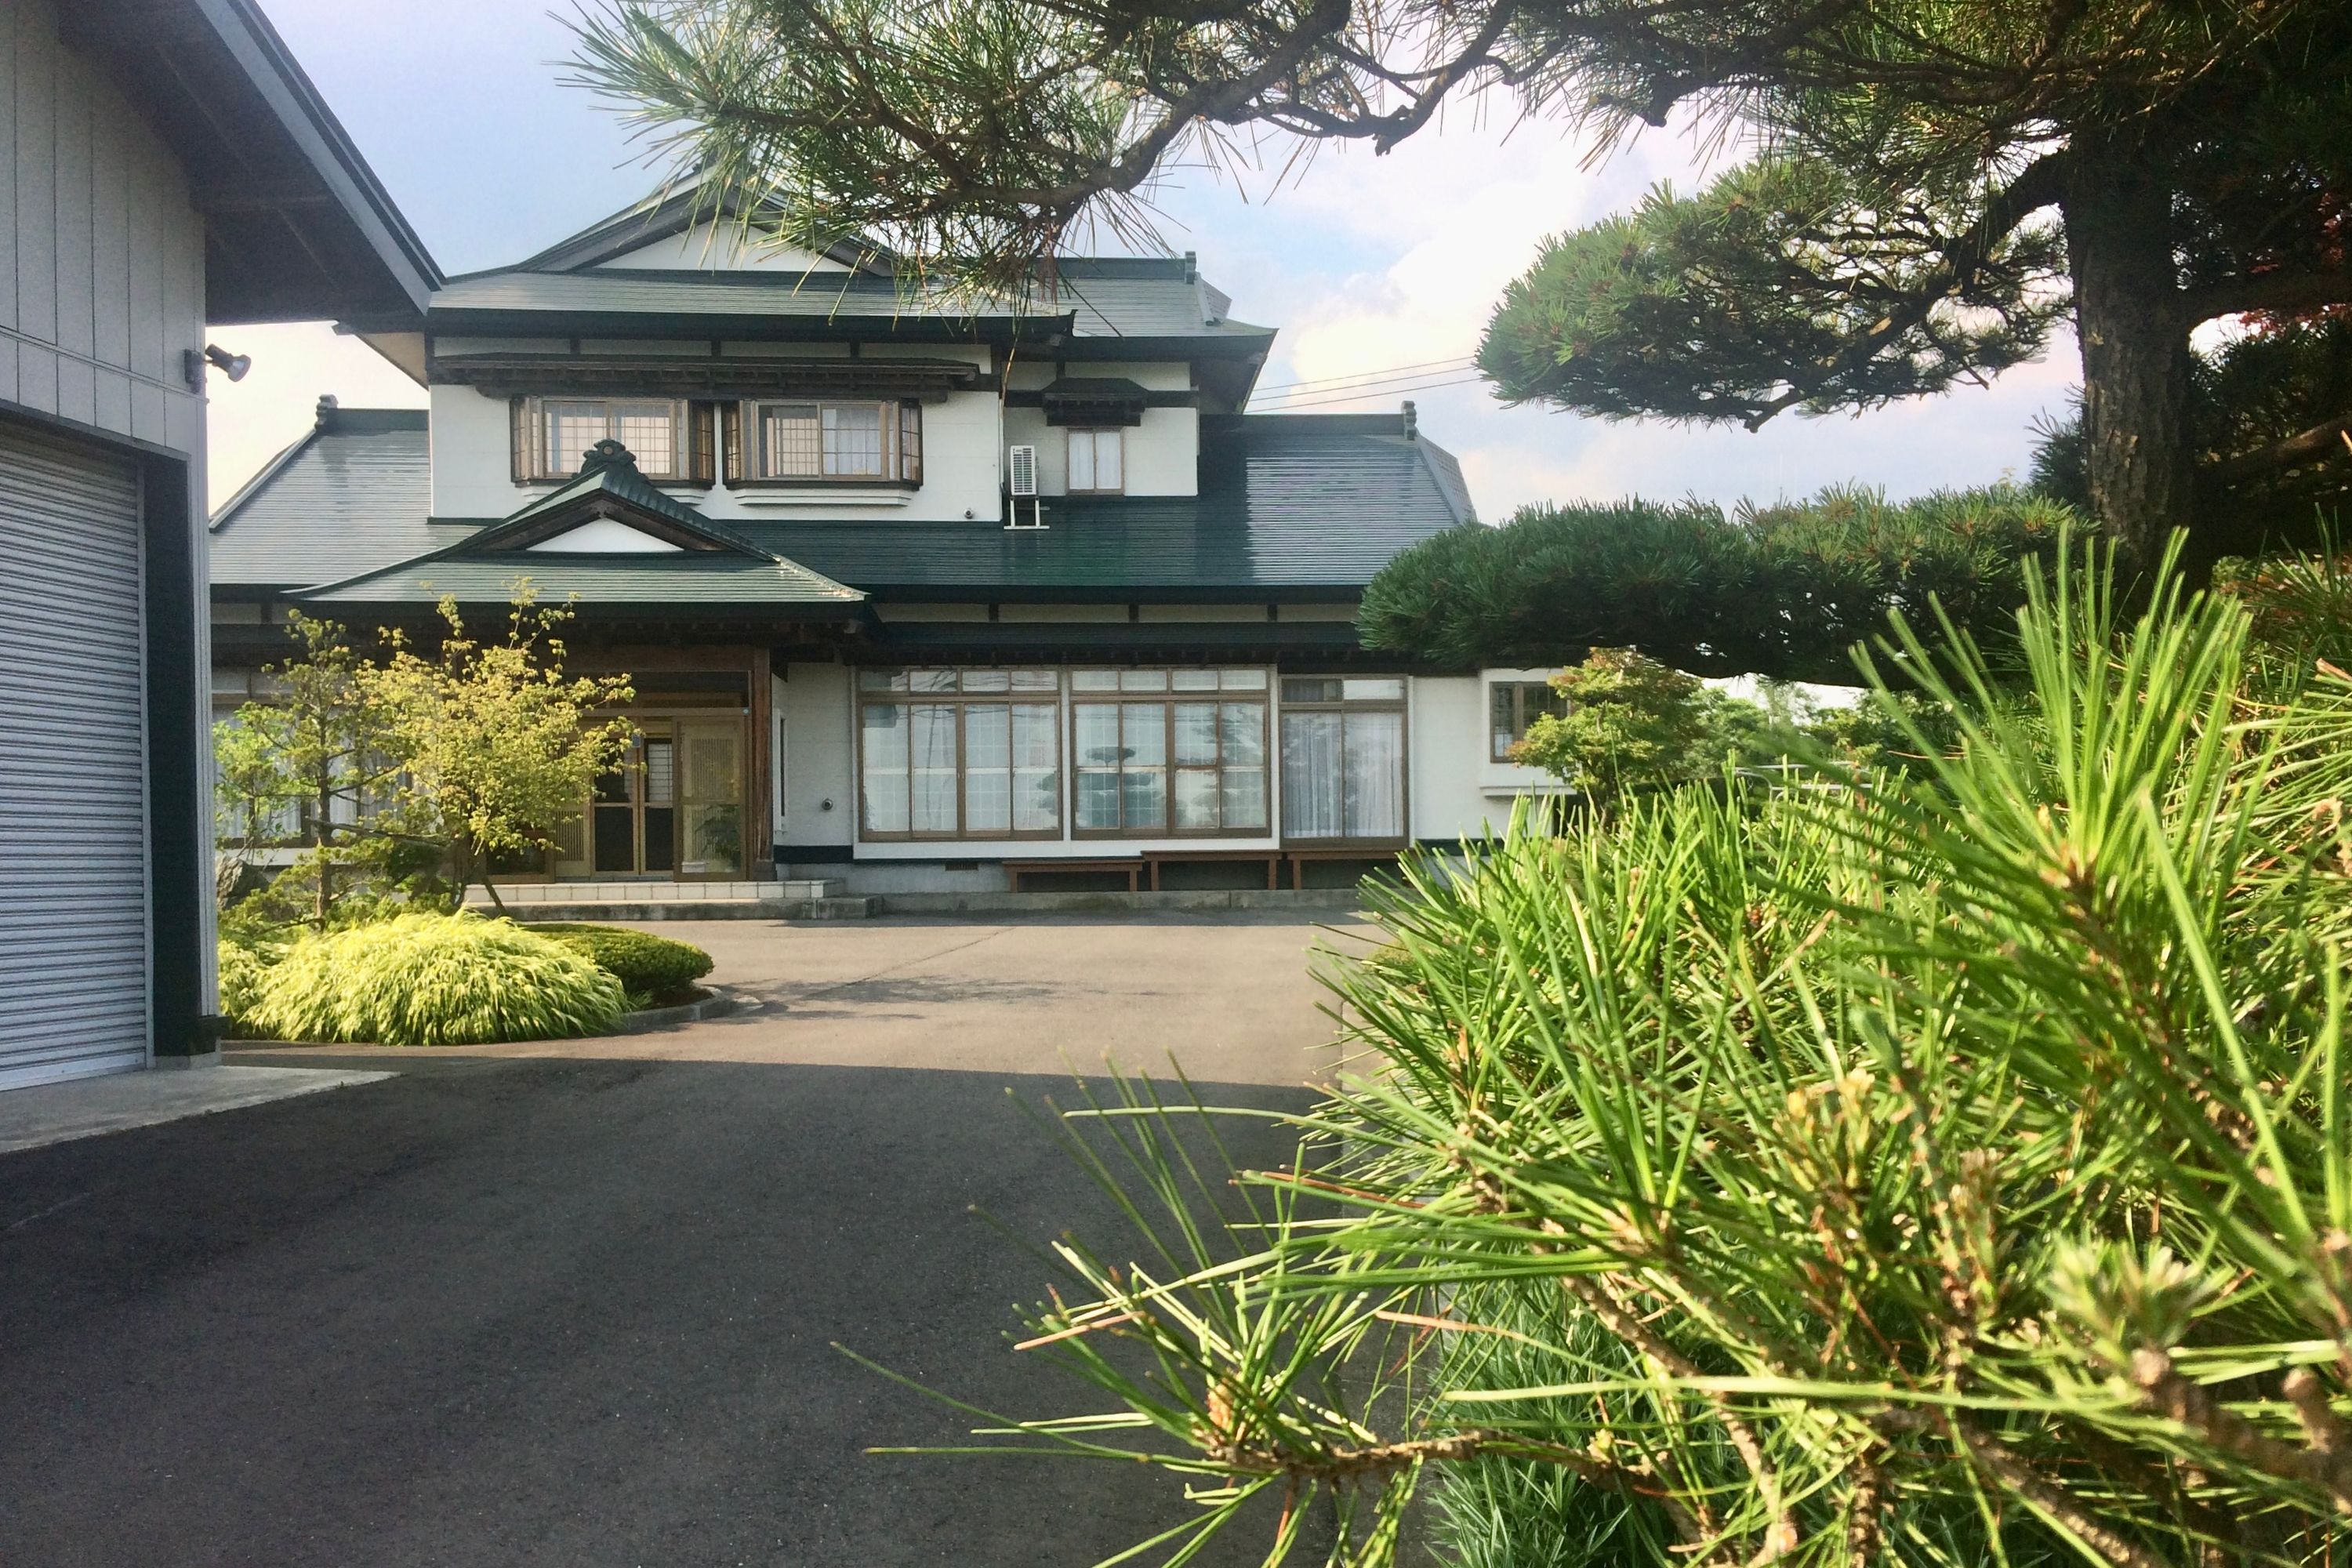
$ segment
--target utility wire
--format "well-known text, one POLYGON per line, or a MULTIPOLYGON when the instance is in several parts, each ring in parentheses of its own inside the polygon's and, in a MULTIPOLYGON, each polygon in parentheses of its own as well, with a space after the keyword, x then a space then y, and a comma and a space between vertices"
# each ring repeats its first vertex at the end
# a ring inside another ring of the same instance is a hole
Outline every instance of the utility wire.
POLYGON ((1444 369, 1466 368, 1473 361, 1473 356, 1464 355, 1444 359, 1354 374, 1347 375, 1266 384, 1256 389, 1259 393, 1318 390, 1361 383, 1377 383, 1403 378, 1415 374, 1426 374, 1444 369))
POLYGON ((1484 380, 1484 376, 1472 375, 1452 380, 1444 380, 1391 389, 1342 394, 1278 403, 1268 408, 1251 407, 1256 412, 1281 413, 1377 399, 1384 400, 1408 393, 1419 393, 1476 384, 1484 380))

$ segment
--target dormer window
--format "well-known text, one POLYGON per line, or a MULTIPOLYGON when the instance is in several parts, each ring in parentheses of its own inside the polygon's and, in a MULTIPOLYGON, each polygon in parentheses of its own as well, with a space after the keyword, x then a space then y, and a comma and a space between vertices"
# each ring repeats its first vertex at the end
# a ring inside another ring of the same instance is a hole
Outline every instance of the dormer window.
POLYGON ((562 480, 576 475, 587 452, 600 441, 617 440, 635 458, 640 474, 657 482, 706 483, 710 480, 709 408, 670 399, 573 397, 518 398, 515 407, 514 476, 519 482, 562 480))
POLYGON ((1114 428, 1072 428, 1067 431, 1066 490, 1072 494, 1116 494, 1123 492, 1123 429, 1114 428))
POLYGON ((732 479, 753 484, 830 483, 920 484, 922 476, 921 408, 916 402, 778 400, 745 405, 740 451, 730 440, 730 469, 732 479))

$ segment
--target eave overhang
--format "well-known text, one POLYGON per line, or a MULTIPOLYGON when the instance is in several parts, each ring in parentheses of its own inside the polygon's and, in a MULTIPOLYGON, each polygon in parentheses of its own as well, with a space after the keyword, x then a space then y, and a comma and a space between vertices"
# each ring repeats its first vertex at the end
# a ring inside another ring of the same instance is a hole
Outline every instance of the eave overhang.
POLYGON ((692 396, 823 395, 888 397, 939 401, 956 392, 992 389, 995 379, 975 364, 961 361, 901 359, 770 360, 629 356, 591 359, 562 354, 443 355, 430 361, 429 374, 433 382, 469 385, 491 395, 571 394, 653 394, 692 396))
POLYGON ((61 35, 109 71, 186 169, 206 236, 205 319, 215 325, 368 316, 412 326, 442 278, 438 268, 274 29, 251 0, 73 0, 59 7, 61 35))

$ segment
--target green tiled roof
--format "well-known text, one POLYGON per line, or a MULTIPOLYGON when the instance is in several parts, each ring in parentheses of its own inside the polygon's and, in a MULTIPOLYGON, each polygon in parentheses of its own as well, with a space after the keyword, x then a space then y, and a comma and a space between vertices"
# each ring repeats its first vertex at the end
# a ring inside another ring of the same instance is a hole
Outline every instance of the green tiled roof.
POLYGON ((339 409, 328 404, 310 432, 282 452, 216 512, 210 526, 210 580, 216 587, 286 587, 335 580, 457 542, 473 532, 479 524, 430 522, 430 479, 425 410, 339 409))
MULTIPOLYGON (((1045 531, 1007 531, 995 520, 918 524, 868 517, 835 521, 714 522, 696 512, 700 526, 793 563, 838 594, 856 589, 892 600, 1167 597, 1171 599, 1350 598, 1402 548, 1475 519, 1457 464, 1441 447, 1409 436, 1397 416, 1258 416, 1202 420, 1203 492, 1196 497, 1046 498, 1045 531)), ((525 570, 550 593, 580 591, 585 603, 626 603, 631 595, 702 605, 726 595, 756 593, 755 603, 803 603, 772 596, 793 586, 782 570, 762 577, 757 562, 710 552, 641 557, 508 553, 463 563, 464 588, 447 546, 495 525, 488 520, 426 521, 425 436, 421 414, 385 430, 321 431, 226 509, 215 524, 215 585, 324 584, 322 602, 427 602, 448 591, 503 599, 508 580, 525 570)))
POLYGON ((465 604, 505 604, 517 579, 528 576, 545 603, 572 599, 592 606, 649 605, 685 610, 738 607, 850 612, 862 603, 865 595, 789 561, 734 553, 686 552, 648 555, 514 552, 475 555, 444 552, 293 595, 305 605, 425 605, 451 595, 465 604))

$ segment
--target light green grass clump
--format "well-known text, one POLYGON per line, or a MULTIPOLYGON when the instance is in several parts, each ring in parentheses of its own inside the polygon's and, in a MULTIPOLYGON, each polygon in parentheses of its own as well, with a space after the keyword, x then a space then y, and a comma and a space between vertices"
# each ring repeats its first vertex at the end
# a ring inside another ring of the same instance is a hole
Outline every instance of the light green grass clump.
POLYGON ((626 1005, 622 983, 570 946, 502 921, 467 914, 418 913, 306 939, 267 972, 250 1021, 280 1039, 432 1046, 577 1037, 611 1031, 626 1005))

